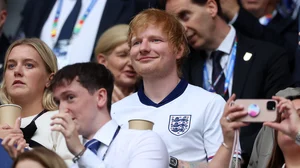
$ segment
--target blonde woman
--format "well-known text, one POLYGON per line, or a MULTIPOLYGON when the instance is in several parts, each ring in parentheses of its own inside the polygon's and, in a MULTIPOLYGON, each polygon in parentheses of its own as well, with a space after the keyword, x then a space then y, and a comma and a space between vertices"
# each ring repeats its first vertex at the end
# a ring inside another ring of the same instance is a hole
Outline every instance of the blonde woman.
POLYGON ((48 89, 51 79, 57 71, 57 62, 56 57, 51 50, 45 43, 38 39, 33 38, 31 39, 22 39, 11 44, 6 53, 4 67, 3 81, 2 81, 0 93, 0 99, 2 104, 7 104, 11 103, 19 105, 22 107, 21 118, 21 126, 22 132, 17 128, 12 128, 7 125, 0 126, 0 138, 3 139, 9 135, 16 134, 22 136, 24 135, 24 138, 31 148, 32 147, 42 146, 55 151, 65 159, 71 159, 73 156, 68 151, 62 135, 57 132, 52 132, 50 127, 51 117, 58 112, 57 107, 53 99, 52 94, 48 89))
POLYGON ((138 76, 134 69, 133 69, 129 55, 129 47, 127 43, 127 35, 129 26, 125 24, 121 24, 112 27, 103 33, 99 39, 97 45, 95 49, 95 55, 98 63, 105 65, 112 73, 114 76, 115 81, 114 83, 114 87, 112 99, 112 103, 118 101, 134 92, 136 89, 136 85, 138 76))

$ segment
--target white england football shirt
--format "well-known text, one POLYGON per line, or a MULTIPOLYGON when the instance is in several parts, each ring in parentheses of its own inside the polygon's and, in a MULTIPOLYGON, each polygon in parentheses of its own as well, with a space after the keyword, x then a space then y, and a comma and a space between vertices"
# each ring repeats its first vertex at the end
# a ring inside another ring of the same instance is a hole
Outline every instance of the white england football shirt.
POLYGON ((196 161, 210 161, 213 157, 222 143, 223 139, 220 123, 220 117, 222 116, 225 103, 224 99, 220 96, 216 94, 208 92, 201 88, 188 84, 185 80, 181 80, 174 90, 161 102, 157 104, 151 101, 143 92, 143 87, 140 88, 138 92, 127 97, 113 104, 111 112, 111 115, 114 120, 123 127, 128 127, 128 120, 133 119, 145 119, 154 122, 153 130, 159 134, 166 144, 170 156, 173 156, 181 160, 193 162, 196 161))

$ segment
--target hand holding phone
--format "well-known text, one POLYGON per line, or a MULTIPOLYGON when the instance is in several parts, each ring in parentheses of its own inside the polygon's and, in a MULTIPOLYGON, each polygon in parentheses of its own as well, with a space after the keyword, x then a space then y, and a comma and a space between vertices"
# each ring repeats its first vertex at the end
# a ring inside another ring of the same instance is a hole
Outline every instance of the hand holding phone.
POLYGON ((277 109, 277 101, 276 101, 272 99, 238 99, 233 102, 233 103, 237 105, 241 105, 243 106, 245 111, 247 111, 248 115, 239 119, 238 120, 238 121, 249 122, 259 122, 272 121, 276 121, 278 116, 277 109))

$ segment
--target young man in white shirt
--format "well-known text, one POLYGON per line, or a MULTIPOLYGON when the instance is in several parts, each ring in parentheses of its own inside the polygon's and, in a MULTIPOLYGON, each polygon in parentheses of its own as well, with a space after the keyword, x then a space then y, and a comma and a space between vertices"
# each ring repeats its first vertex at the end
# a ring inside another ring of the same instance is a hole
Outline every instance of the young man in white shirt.
POLYGON ((54 94, 54 98, 58 105, 60 113, 52 117, 53 121, 51 124, 53 131, 58 131, 62 133, 66 140, 67 146, 71 153, 75 155, 74 162, 74 167, 103 168, 113 167, 114 168, 165 168, 168 164, 168 154, 165 145, 158 135, 152 131, 121 129, 116 122, 111 119, 110 114, 112 90, 113 90, 113 75, 103 65, 92 63, 77 63, 79 64, 70 65, 63 68, 54 76, 53 81, 50 87, 54 94), (79 135, 83 136, 86 145, 82 145, 79 135))
POLYGON ((211 161, 222 142, 222 133, 219 121, 222 114, 225 102, 222 97, 216 94, 208 92, 203 89, 191 85, 181 78, 180 66, 183 59, 189 52, 186 38, 183 27, 175 17, 163 11, 155 9, 148 9, 138 14, 131 22, 128 39, 132 64, 137 73, 141 75, 143 79, 143 84, 137 92, 112 105, 112 117, 120 124, 124 127, 127 127, 128 120, 135 118, 145 119, 154 122, 154 126, 153 130, 159 134, 166 144, 168 149, 169 155, 175 157, 171 159, 170 166, 177 168, 176 159, 191 162, 207 162, 211 161))

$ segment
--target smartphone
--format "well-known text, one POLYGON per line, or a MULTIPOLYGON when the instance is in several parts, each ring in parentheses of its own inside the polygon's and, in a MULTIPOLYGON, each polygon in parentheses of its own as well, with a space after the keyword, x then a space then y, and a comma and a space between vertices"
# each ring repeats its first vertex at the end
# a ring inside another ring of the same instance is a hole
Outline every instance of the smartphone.
POLYGON ((272 121, 276 121, 278 116, 277 111, 277 101, 276 101, 272 99, 238 99, 233 102, 233 104, 240 105, 242 105, 244 108, 248 113, 245 117, 238 119, 239 121, 250 122, 259 122, 272 121))

